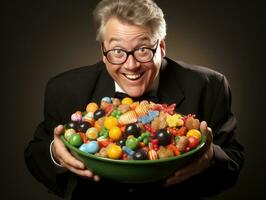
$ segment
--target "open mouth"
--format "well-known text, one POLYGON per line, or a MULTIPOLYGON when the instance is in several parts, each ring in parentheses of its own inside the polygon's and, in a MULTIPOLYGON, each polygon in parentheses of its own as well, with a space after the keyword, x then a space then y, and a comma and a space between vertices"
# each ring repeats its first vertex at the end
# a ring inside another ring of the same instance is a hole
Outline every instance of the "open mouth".
POLYGON ((139 79, 143 76, 144 72, 140 73, 132 74, 127 74, 123 73, 123 76, 132 81, 138 80, 139 79))

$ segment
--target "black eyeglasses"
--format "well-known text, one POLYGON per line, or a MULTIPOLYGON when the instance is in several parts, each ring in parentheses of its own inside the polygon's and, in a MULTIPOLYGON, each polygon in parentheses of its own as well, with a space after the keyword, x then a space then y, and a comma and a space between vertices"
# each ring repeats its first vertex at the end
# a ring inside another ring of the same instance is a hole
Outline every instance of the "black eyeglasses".
POLYGON ((125 63, 130 55, 132 55, 136 61, 140 62, 141 63, 145 63, 150 62, 153 58, 158 46, 159 40, 157 40, 157 42, 152 46, 156 45, 154 49, 147 47, 143 47, 137 48, 131 51, 126 51, 122 49, 118 48, 113 49, 106 51, 104 51, 104 46, 102 42, 102 50, 103 54, 111 64, 118 65, 125 63))

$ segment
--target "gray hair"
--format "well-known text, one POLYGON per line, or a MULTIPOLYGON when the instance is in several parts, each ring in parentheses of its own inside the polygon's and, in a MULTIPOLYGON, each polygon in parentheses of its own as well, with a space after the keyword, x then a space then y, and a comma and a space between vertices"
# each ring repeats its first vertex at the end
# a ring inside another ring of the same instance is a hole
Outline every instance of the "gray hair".
POLYGON ((130 24, 132 24, 146 27, 151 28, 153 36, 157 37, 159 39, 164 39, 166 35, 166 24, 162 10, 157 5, 153 0, 102 0, 97 6, 93 12, 94 18, 98 28, 96 38, 99 41, 103 41, 104 33, 105 26, 107 22, 111 17, 115 17, 130 24))

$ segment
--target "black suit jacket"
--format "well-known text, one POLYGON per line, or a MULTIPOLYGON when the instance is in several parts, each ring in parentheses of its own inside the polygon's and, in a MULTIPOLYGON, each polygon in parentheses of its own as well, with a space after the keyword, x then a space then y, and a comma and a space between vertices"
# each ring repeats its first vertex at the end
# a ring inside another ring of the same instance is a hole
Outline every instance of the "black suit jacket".
POLYGON ((218 192, 233 185, 236 180, 243 162, 243 148, 237 141, 235 136, 236 120, 231 111, 231 95, 227 80, 223 75, 212 70, 202 67, 189 65, 182 62, 175 62, 166 57, 161 67, 159 88, 157 93, 162 103, 176 103, 176 111, 185 114, 195 114, 201 120, 206 120, 213 131, 214 137, 214 164, 204 172, 180 184, 165 189, 158 183, 143 185, 137 185, 117 184, 104 180, 97 183, 77 177, 69 171, 63 170, 55 166, 51 159, 49 151, 49 146, 53 138, 53 129, 59 124, 66 124, 70 119, 71 114, 78 110, 85 110, 87 104, 92 101, 99 103, 102 97, 107 96, 114 97, 115 89, 114 82, 108 73, 103 62, 90 66, 74 69, 61 74, 49 80, 45 91, 44 121, 40 123, 35 132, 33 140, 29 144, 25 151, 25 160, 28 167, 33 176, 45 185, 53 192, 58 195, 63 196, 73 193, 75 197, 83 195, 84 191, 89 192, 110 190, 115 190, 114 187, 119 192, 126 192, 130 188, 134 188, 134 191, 151 190, 171 192, 175 192, 180 195, 184 193, 186 197, 191 195, 196 196, 201 196, 213 194, 218 192))

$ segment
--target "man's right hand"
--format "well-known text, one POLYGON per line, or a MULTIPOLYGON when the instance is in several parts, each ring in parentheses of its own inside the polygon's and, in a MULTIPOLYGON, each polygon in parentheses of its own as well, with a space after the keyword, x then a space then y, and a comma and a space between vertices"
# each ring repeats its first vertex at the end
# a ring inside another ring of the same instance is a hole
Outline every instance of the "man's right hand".
POLYGON ((64 129, 63 125, 58 125, 54 130, 54 141, 52 145, 52 153, 55 160, 61 164, 61 165, 69 170, 74 173, 85 178, 88 178, 97 181, 101 180, 99 176, 94 174, 92 171, 88 170, 82 162, 78 160, 69 153, 69 152, 62 141, 61 142, 60 136, 64 133, 64 129))

